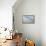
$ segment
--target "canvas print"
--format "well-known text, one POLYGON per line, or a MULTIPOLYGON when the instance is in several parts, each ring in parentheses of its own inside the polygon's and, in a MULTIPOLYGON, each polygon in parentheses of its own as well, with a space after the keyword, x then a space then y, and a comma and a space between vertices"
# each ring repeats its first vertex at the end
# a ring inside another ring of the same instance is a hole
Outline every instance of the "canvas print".
POLYGON ((34 24, 35 22, 35 16, 33 15, 23 15, 22 18, 22 23, 25 24, 34 24))

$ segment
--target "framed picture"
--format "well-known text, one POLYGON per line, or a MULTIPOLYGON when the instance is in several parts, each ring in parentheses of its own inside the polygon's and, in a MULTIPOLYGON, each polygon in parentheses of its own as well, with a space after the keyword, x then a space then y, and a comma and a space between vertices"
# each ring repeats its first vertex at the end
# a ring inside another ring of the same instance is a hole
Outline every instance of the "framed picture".
POLYGON ((35 16, 33 15, 23 15, 22 18, 22 23, 25 24, 34 24, 35 22, 35 16))

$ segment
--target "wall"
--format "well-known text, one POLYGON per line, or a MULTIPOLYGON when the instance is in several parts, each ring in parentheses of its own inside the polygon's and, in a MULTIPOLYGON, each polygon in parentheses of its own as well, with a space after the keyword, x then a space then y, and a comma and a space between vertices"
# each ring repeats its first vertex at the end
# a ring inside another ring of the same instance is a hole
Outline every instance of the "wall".
MULTIPOLYGON (((18 31, 18 32, 22 32, 23 33, 25 38, 31 39, 35 41, 36 45, 37 46, 41 46, 41 0, 23 0, 23 2, 19 4, 21 5, 17 6, 19 7, 12 9, 16 11, 14 11, 14 15, 15 23, 14 21, 15 27, 18 31), (22 24, 22 16, 24 15, 34 15, 35 17, 35 24, 22 24)), ((15 5, 14 4, 14 6, 15 6, 15 5)))
POLYGON ((41 38, 42 42, 42 46, 46 46, 46 0, 42 0, 41 3, 41 37, 42 39, 41 38))
POLYGON ((15 0, 0 0, 0 27, 6 27, 10 29, 12 28, 12 8, 13 4, 17 1, 15 0))

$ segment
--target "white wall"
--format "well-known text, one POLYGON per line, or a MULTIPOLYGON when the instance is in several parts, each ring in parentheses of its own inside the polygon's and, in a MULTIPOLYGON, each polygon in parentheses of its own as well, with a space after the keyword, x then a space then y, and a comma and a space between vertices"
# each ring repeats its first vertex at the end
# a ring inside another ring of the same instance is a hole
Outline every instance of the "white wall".
MULTIPOLYGON (((24 1, 20 4, 22 5, 20 5, 16 8, 14 9, 15 11, 14 13, 15 19, 15 28, 19 31, 17 32, 22 32, 23 33, 25 38, 28 37, 26 38, 31 39, 35 41, 36 42, 36 46, 42 46, 40 45, 41 43, 41 0, 22 0, 24 1), (22 16, 24 15, 34 15, 35 17, 35 24, 22 24, 22 16), (17 10, 15 10, 15 9, 16 9, 17 10)), ((14 4, 14 6, 15 6, 15 5, 14 4)))
POLYGON ((16 1, 17 0, 0 0, 0 27, 6 27, 10 29, 12 28, 12 7, 16 1))
POLYGON ((42 46, 46 46, 46 0, 42 0, 41 3, 42 4, 41 7, 41 34, 42 42, 42 46))

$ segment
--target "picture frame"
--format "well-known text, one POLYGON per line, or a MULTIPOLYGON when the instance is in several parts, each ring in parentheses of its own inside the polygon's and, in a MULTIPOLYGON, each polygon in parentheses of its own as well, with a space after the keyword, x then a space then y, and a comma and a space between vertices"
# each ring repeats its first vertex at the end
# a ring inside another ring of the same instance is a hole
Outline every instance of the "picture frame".
POLYGON ((22 24, 34 24, 35 22, 35 16, 33 15, 23 15, 22 18, 22 24))

